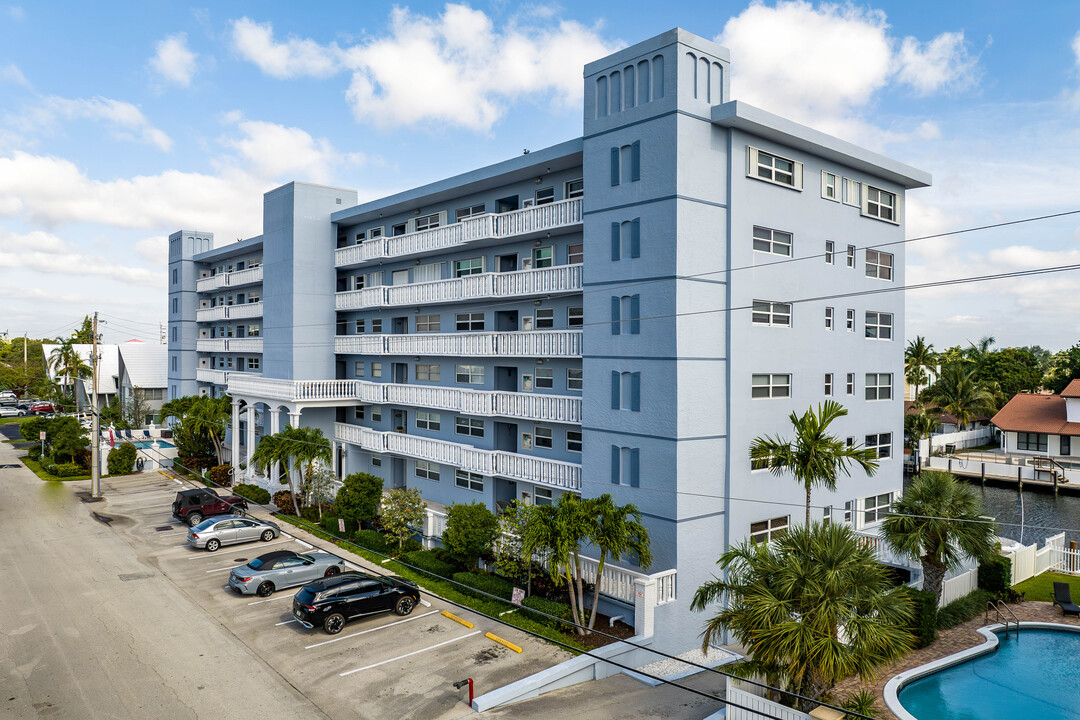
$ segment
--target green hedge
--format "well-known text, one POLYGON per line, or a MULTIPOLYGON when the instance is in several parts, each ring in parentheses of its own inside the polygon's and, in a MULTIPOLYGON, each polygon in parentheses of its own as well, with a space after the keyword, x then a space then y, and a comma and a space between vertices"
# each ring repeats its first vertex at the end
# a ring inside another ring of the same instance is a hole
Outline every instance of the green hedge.
POLYGON ((55 464, 48 461, 41 462, 42 469, 47 473, 56 477, 65 478, 85 475, 85 471, 78 465, 74 463, 65 463, 55 464))
POLYGON ((508 600, 512 597, 512 591, 514 587, 514 583, 504 578, 494 575, 466 572, 453 573, 452 579, 462 584, 489 594, 508 600))
POLYGON ((567 604, 551 600, 538 596, 530 596, 523 599, 522 604, 524 615, 540 623, 556 629, 563 630, 568 629, 569 626, 556 620, 528 611, 531 609, 545 613, 567 621, 572 620, 571 607, 567 604))
POLYGON ((950 628, 976 617, 985 612, 987 602, 994 598, 993 593, 982 589, 977 589, 971 593, 950 603, 944 607, 940 608, 937 615, 937 626, 939 630, 950 628))
MULTIPOLYGON (((355 531, 354 535, 356 543, 374 552, 382 554, 389 554, 390 549, 388 539, 381 533, 375 530, 367 529, 355 531)), ((346 521, 351 523, 355 524, 355 521, 346 521)))
POLYGON ((129 442, 125 442, 109 450, 107 457, 107 464, 109 475, 123 475, 132 474, 137 457, 137 451, 134 445, 129 442))
POLYGON ((938 620, 937 599, 933 593, 909 588, 904 588, 911 600, 913 612, 909 630, 915 637, 917 641, 917 647, 926 647, 935 641, 937 637, 938 620))
POLYGON ((1005 592, 1011 585, 1011 559, 1001 556, 995 556, 980 563, 978 570, 978 587, 995 595, 999 595, 1005 592))
POLYGON ((269 503, 271 499, 270 492, 256 485, 246 484, 238 484, 232 488, 233 494, 246 499, 254 503, 264 505, 269 503))
POLYGON ((434 575, 445 578, 452 578, 456 571, 454 566, 439 560, 429 551, 422 550, 405 553, 400 557, 403 562, 434 574, 434 575))

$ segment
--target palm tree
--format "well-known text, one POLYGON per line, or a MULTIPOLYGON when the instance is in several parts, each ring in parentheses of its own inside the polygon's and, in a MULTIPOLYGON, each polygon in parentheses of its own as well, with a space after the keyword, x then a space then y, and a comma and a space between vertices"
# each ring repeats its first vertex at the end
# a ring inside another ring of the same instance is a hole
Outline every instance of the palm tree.
POLYGON ((213 445, 218 464, 222 463, 223 448, 224 440, 231 418, 231 399, 227 394, 216 398, 212 398, 208 396, 199 396, 187 409, 183 416, 182 421, 191 432, 208 437, 213 445))
POLYGON ((560 496, 553 505, 536 506, 527 526, 523 543, 523 554, 530 558, 537 550, 547 556, 549 573, 552 580, 557 582, 564 578, 567 582, 575 630, 578 635, 586 635, 582 572, 580 560, 580 546, 589 539, 594 519, 590 515, 592 501, 579 499, 576 494, 567 492, 560 496))
POLYGON ((924 336, 916 336, 915 340, 909 341, 905 353, 905 370, 909 380, 915 387, 914 399, 918 402, 919 387, 927 378, 927 373, 934 371, 939 360, 932 344, 926 344, 924 336))
POLYGON ((750 445, 750 458, 754 468, 768 468, 776 477, 790 471, 797 482, 804 486, 806 494, 806 523, 810 523, 811 494, 814 486, 819 485, 835 493, 838 473, 850 476, 849 464, 856 463, 870 476, 874 475, 878 466, 876 451, 855 445, 848 448, 839 437, 828 434, 829 425, 835 420, 847 415, 847 410, 837 402, 830 400, 818 405, 817 411, 810 407, 801 417, 792 412, 789 417, 796 436, 790 441, 777 437, 767 436, 755 438, 750 445))
POLYGON ((759 675, 809 699, 799 701, 801 710, 807 711, 842 679, 856 674, 868 682, 879 666, 905 656, 915 641, 907 629, 911 613, 910 600, 902 588, 892 588, 884 568, 876 562, 874 552, 847 525, 814 523, 796 527, 770 543, 745 542, 723 553, 718 562, 724 573, 697 589, 691 604, 693 611, 704 611, 715 601, 725 601, 718 613, 706 622, 701 646, 705 649, 729 630, 748 652, 748 659, 738 668, 741 675, 759 675))
POLYGON ((616 559, 629 552, 636 555, 639 567, 646 571, 652 562, 652 558, 647 528, 641 523, 642 513, 632 504, 621 506, 616 505, 611 495, 605 493, 591 501, 592 515, 595 522, 591 539, 593 545, 599 550, 599 555, 593 601, 588 627, 593 630, 596 618, 603 572, 608 557, 616 559))
POLYGON ((964 351, 965 356, 975 364, 977 371, 981 371, 988 357, 991 353, 991 347, 996 343, 996 339, 992 336, 985 336, 976 343, 969 343, 969 346, 964 351))
MULTIPOLYGON (((932 454, 932 435, 939 423, 938 419, 926 411, 905 416, 905 433, 911 443, 911 447, 918 458, 918 451, 921 440, 925 438, 928 439, 928 456, 932 454)), ((919 463, 921 467, 921 457, 919 463)))
POLYGON ((77 413, 79 409, 77 386, 78 380, 92 376, 92 369, 80 356, 71 339, 61 340, 59 345, 51 351, 48 360, 49 366, 59 375, 63 376, 63 385, 70 383, 73 401, 77 413))
MULTIPOLYGON (((290 460, 290 449, 286 440, 282 437, 282 433, 263 436, 251 453, 249 461, 260 473, 264 473, 267 468, 272 467, 276 464, 280 464, 285 474, 290 490, 294 487, 292 479, 290 460)), ((291 492, 295 516, 300 517, 299 508, 295 492, 291 492)))
POLYGON ((976 416, 993 414, 996 410, 993 394, 976 378, 977 368, 958 364, 952 364, 944 367, 937 381, 925 391, 925 400, 928 405, 955 417, 961 430, 976 416))
POLYGON ((996 526, 981 517, 982 506, 973 489, 946 472, 927 470, 916 476, 901 498, 893 503, 890 513, 883 522, 882 533, 886 542, 895 551, 920 560, 923 570, 923 590, 934 593, 939 600, 946 570, 959 568, 963 553, 981 559, 994 555, 996 526))
POLYGON ((318 428, 295 428, 288 425, 278 434, 263 436, 251 456, 251 461, 260 472, 277 462, 281 464, 285 471, 296 516, 300 515, 298 499, 300 483, 296 481, 298 473, 305 478, 310 478, 314 471, 316 462, 330 463, 332 459, 332 451, 329 441, 318 428))

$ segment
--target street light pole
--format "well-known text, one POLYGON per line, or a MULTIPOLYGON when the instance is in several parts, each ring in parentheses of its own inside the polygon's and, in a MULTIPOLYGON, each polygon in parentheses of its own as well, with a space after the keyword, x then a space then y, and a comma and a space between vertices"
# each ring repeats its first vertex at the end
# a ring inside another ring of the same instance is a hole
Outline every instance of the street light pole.
POLYGON ((97 342, 98 336, 98 313, 94 312, 92 339, 92 404, 91 409, 92 417, 91 440, 91 499, 97 499, 101 498, 100 483, 100 424, 97 403, 97 386, 98 364, 97 342))

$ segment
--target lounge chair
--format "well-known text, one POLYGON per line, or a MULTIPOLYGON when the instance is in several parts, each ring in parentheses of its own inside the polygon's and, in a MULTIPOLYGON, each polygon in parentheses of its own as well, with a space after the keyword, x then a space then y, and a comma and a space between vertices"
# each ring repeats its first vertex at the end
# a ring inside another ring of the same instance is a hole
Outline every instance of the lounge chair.
POLYGON ((143 436, 145 438, 150 438, 151 436, 150 431, 148 430, 142 430, 143 436))
POLYGON ((1070 585, 1068 583, 1054 582, 1054 604, 1061 607, 1064 615, 1073 615, 1080 616, 1080 606, 1072 601, 1070 585))

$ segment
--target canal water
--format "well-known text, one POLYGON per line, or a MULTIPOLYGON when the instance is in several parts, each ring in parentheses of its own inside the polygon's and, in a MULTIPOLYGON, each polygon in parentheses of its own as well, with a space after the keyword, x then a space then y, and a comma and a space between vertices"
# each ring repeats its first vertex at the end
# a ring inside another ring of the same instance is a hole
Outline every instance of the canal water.
POLYGON ((1041 548, 1045 538, 1066 531, 1066 543, 1071 540, 1080 541, 1080 496, 1068 495, 1055 495, 1051 492, 1036 490, 1024 490, 1023 495, 1023 529, 1021 537, 1021 512, 1020 493, 1014 488, 993 487, 989 486, 981 487, 977 481, 971 483, 982 500, 985 514, 996 519, 999 524, 998 535, 1028 544, 1038 543, 1041 548))

